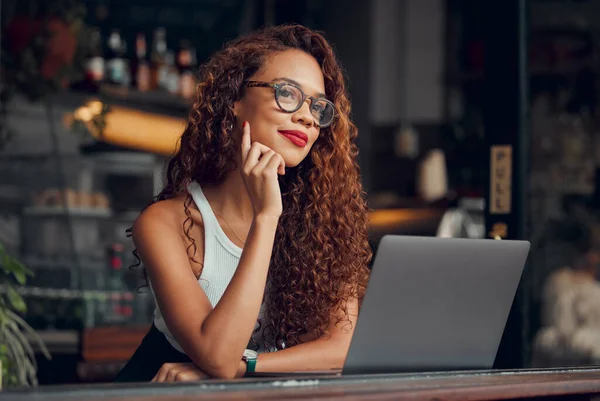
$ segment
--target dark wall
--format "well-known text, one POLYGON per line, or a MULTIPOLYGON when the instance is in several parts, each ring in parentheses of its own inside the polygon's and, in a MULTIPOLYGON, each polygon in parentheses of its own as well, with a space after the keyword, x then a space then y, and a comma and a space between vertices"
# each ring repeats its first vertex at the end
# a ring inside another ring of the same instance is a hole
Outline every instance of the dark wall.
POLYGON ((358 128, 359 161, 365 187, 368 191, 371 184, 371 131, 369 115, 370 87, 369 77, 370 73, 370 48, 371 38, 370 31, 371 25, 370 2, 359 0, 328 0, 323 11, 323 29, 334 48, 341 63, 345 70, 352 103, 352 118, 358 128))

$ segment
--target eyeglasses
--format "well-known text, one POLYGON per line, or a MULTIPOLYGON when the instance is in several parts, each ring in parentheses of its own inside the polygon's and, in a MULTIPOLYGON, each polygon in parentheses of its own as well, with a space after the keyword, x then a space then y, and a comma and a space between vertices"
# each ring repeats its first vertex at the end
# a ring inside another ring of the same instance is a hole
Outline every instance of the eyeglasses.
POLYGON ((335 108, 332 102, 324 98, 317 98, 307 95, 297 86, 290 83, 273 83, 258 81, 246 81, 246 87, 269 87, 274 89, 275 100, 280 109, 288 113, 293 113, 300 109, 306 100, 310 99, 309 109, 312 115, 315 119, 318 126, 322 128, 328 127, 333 121, 335 113, 335 108))

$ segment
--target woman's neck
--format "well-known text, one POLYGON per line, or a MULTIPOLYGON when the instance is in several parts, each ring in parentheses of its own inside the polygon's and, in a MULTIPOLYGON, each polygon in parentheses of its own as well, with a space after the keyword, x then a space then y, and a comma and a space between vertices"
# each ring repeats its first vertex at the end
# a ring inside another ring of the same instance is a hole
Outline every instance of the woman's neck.
POLYGON ((223 183, 217 186, 213 186, 203 187, 203 191, 210 203, 213 210, 220 215, 225 217, 228 221, 231 220, 240 221, 249 224, 253 221, 254 213, 253 208, 240 172, 238 169, 231 172, 223 183))

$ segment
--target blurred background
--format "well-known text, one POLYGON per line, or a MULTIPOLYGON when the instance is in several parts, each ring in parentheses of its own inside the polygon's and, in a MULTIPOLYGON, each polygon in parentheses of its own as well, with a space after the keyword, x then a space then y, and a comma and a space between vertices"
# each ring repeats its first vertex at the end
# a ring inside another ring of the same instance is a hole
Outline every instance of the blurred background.
POLYGON ((371 0, 169 0, 1 0, 2 46, 0 100, 0 354, 4 386, 110 381, 134 351, 152 321, 153 299, 131 268, 133 244, 125 233, 141 210, 161 188, 164 165, 182 131, 195 89, 197 67, 228 40, 264 25, 296 22, 324 32, 345 69, 359 135, 360 165, 371 211, 370 242, 374 251, 383 234, 530 240, 533 245, 495 363, 498 368, 592 365, 600 362, 600 287, 597 282, 600 245, 600 140, 598 115, 600 28, 600 0, 371 0))

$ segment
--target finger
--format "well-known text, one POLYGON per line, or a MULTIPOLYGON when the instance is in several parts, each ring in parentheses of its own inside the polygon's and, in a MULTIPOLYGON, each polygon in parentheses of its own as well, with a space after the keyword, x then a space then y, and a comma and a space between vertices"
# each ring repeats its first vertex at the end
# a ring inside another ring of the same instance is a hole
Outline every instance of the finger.
POLYGON ((154 382, 165 382, 166 380, 166 375, 168 372, 168 368, 166 368, 163 364, 163 367, 161 367, 155 376, 154 382))
POLYGON ((272 169, 277 170, 279 174, 284 175, 285 173, 285 165, 283 159, 280 155, 276 153, 270 160, 267 166, 265 167, 268 169, 272 169))
POLYGON ((241 148, 242 154, 242 164, 245 165, 248 155, 249 152, 251 148, 250 126, 248 122, 244 120, 243 127, 242 144, 241 148))
POLYGON ((273 150, 270 150, 262 156, 260 160, 253 169, 252 172, 253 175, 257 175, 261 173, 267 166, 272 159, 276 154, 273 150))
POLYGON ((177 369, 170 369, 167 374, 166 381, 169 382, 175 382, 176 380, 177 374, 178 376, 179 370, 177 369))
POLYGON ((268 147, 257 142, 252 144, 252 145, 247 157, 247 159, 244 165, 244 170, 248 175, 258 163, 262 156, 272 150, 268 147))
POLYGON ((188 382, 201 380, 203 378, 199 373, 195 371, 190 370, 188 371, 183 371, 178 374, 176 378, 177 383, 178 382, 188 382))

